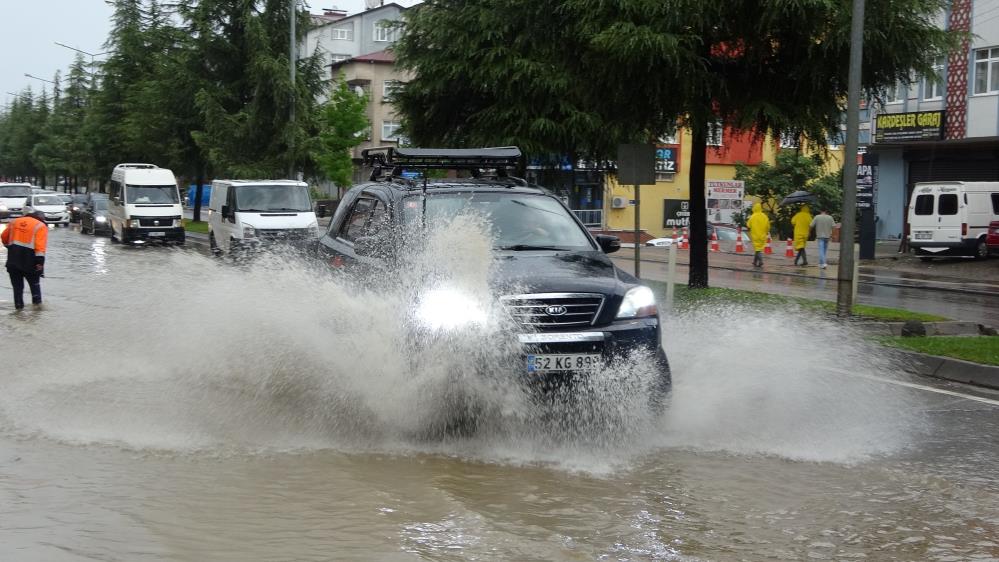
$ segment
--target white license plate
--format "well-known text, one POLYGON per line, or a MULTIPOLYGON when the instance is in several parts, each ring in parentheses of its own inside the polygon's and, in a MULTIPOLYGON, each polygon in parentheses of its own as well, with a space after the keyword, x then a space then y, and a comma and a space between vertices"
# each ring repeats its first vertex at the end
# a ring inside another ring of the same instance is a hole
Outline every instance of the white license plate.
POLYGON ((914 239, 919 240, 932 240, 933 236, 932 232, 918 231, 914 233, 914 239))
POLYGON ((148 235, 151 236, 165 236, 165 232, 149 232, 148 235))
POLYGON ((599 369, 601 365, 601 356, 597 354, 539 354, 527 356, 527 373, 563 372, 574 371, 585 371, 599 369))

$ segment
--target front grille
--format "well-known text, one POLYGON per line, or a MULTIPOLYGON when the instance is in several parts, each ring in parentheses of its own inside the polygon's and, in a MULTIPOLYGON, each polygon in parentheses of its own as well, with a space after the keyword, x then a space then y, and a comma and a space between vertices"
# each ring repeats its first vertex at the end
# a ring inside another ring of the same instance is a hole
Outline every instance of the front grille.
POLYGON ((589 293, 541 293, 503 296, 501 300, 515 320, 525 326, 540 330, 570 328, 581 328, 593 325, 603 305, 604 295, 589 293))
POLYGON ((300 240, 309 238, 313 231, 310 229, 257 229, 257 234, 258 238, 269 240, 300 240))
POLYGON ((141 227, 172 227, 175 219, 180 217, 150 217, 144 218, 140 217, 139 222, 141 227))

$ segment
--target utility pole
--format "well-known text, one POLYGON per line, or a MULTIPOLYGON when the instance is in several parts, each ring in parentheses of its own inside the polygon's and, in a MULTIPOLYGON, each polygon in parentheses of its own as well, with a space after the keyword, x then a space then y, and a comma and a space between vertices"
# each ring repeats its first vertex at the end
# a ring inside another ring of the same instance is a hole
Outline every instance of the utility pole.
POLYGON ((296 75, 297 51, 296 23, 297 15, 297 4, 298 0, 290 0, 289 10, 290 30, 289 50, 291 97, 289 122, 290 126, 289 149, 289 170, 288 175, 289 179, 295 179, 295 108, 297 100, 296 75))
POLYGON ((837 297, 836 312, 839 317, 846 317, 852 315, 853 301, 853 287, 855 272, 854 235, 856 220, 856 209, 857 157, 862 56, 863 50, 863 21, 865 9, 865 0, 853 0, 851 27, 848 82, 847 125, 843 173, 843 197, 839 261, 837 275, 837 297))

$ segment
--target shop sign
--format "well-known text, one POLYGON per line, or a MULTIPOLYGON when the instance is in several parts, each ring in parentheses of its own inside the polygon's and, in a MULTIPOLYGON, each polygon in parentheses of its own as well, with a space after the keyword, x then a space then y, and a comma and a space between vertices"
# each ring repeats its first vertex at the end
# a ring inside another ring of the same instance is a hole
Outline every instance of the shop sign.
POLYGON ((874 122, 875 127, 874 136, 874 143, 892 143, 914 141, 930 141, 943 139, 945 111, 925 111, 923 112, 885 113, 877 115, 874 122))
POLYGON ((677 173, 679 170, 679 147, 675 146, 659 146, 656 150, 656 166, 655 168, 657 173, 677 173))
POLYGON ((706 180, 707 221, 713 223, 734 224, 734 215, 743 211, 745 190, 744 182, 740 180, 706 180))
POLYGON ((858 209, 874 209, 878 185, 878 154, 867 153, 863 155, 862 161, 857 166, 857 184, 856 205, 858 209))
POLYGON ((690 205, 689 200, 664 199, 664 218, 663 227, 667 229, 677 228, 678 229, 689 227, 690 221, 690 205))

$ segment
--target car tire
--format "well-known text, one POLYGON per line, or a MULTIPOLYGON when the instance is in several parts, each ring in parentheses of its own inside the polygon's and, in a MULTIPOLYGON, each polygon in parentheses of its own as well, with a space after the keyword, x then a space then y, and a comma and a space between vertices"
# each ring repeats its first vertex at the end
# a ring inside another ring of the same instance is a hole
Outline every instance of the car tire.
POLYGON ((115 230, 113 224, 111 224, 110 227, 110 239, 111 243, 120 243, 120 241, 116 235, 115 230))
POLYGON ((978 240, 976 245, 974 258, 977 260, 983 260, 988 258, 990 253, 985 239, 984 238, 978 240))

